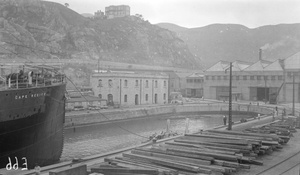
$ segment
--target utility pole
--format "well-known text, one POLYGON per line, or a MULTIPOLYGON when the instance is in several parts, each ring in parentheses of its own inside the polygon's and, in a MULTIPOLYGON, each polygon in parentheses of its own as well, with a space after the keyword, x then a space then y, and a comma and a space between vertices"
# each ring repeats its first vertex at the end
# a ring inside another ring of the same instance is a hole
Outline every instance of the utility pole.
POLYGON ((292 74, 293 78, 293 96, 292 99, 293 97, 292 111, 292 115, 295 116, 295 73, 292 74))
POLYGON ((229 112, 228 116, 229 114, 228 119, 228 130, 232 130, 232 62, 230 62, 230 75, 229 79, 230 77, 229 88, 229 112))
POLYGON ((267 102, 267 97, 266 99, 267 96, 267 92, 266 83, 267 79, 266 81, 267 77, 268 76, 264 76, 265 85, 264 89, 265 93, 265 105, 267 102))
POLYGON ((99 66, 100 58, 98 58, 98 65, 97 63, 98 72, 96 73, 99 73, 99 66))

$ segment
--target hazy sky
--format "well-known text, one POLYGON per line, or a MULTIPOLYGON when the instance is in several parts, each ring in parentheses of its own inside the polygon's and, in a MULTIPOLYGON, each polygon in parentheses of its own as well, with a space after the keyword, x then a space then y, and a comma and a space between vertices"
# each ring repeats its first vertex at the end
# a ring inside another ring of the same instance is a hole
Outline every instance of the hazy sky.
POLYGON ((202 27, 210 24, 221 23, 241 24, 250 28, 254 28, 265 25, 274 25, 284 23, 300 23, 300 0, 48 0, 51 1, 58 2, 62 4, 68 3, 71 9, 79 13, 89 13, 94 14, 94 12, 98 10, 105 11, 105 7, 111 5, 129 5, 131 9, 131 15, 138 14, 142 14, 145 20, 147 20, 151 23, 154 24, 162 22, 167 22, 190 28, 195 27, 202 27))

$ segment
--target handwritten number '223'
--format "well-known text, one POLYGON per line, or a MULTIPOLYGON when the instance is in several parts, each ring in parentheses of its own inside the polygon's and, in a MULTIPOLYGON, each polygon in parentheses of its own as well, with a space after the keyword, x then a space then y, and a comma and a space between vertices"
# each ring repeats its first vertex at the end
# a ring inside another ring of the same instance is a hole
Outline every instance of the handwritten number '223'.
MULTIPOLYGON (((10 157, 8 157, 9 162, 6 166, 7 171, 8 170, 13 170, 11 169, 17 170, 19 168, 18 165, 18 161, 17 157, 15 157, 16 163, 13 165, 12 165, 10 157)), ((27 165, 27 159, 24 157, 21 159, 25 161, 24 162, 22 165, 23 167, 23 165, 26 167, 21 169, 22 170, 28 170, 27 165)))

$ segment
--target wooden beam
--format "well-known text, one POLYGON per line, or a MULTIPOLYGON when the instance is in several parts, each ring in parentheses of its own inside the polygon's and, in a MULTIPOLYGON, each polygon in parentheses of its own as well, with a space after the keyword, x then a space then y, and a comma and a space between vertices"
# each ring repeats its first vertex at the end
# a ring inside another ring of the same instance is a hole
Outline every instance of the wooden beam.
POLYGON ((132 154, 123 153, 124 158, 125 157, 128 157, 133 159, 142 160, 146 160, 156 164, 162 165, 170 167, 177 169, 185 170, 193 172, 207 173, 211 173, 211 170, 197 167, 198 166, 193 166, 184 164, 176 163, 177 162, 167 161, 162 159, 149 157, 145 156, 136 155, 132 154))

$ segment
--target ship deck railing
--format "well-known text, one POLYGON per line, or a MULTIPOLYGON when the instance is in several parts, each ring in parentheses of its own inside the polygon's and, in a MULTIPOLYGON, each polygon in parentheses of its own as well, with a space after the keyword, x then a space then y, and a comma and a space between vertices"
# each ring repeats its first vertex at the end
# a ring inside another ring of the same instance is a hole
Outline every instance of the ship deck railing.
POLYGON ((17 89, 27 88, 40 87, 45 87, 47 86, 61 84, 66 83, 66 80, 65 75, 58 75, 60 76, 45 78, 40 77, 33 79, 31 81, 27 79, 12 80, 8 79, 8 80, 2 77, 0 77, 0 90, 17 89))

